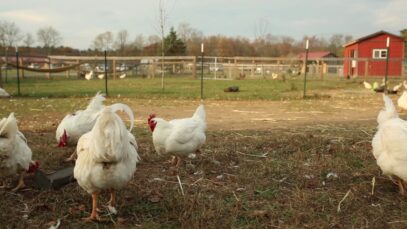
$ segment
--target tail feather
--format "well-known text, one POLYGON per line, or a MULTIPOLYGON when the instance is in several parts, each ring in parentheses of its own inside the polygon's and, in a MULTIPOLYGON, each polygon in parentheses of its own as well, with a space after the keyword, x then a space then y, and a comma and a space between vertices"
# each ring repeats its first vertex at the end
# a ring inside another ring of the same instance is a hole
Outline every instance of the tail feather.
POLYGON ((103 94, 99 91, 92 99, 87 107, 87 110, 101 110, 103 107, 103 103, 106 99, 103 94))
POLYGON ((115 112, 120 111, 125 112, 128 116, 130 121, 130 125, 129 132, 130 130, 130 133, 134 126, 134 115, 132 110, 128 105, 120 103, 115 103, 117 104, 110 105, 110 107, 114 113, 115 112))
POLYGON ((16 119, 15 118, 14 113, 12 113, 7 117, 9 118, 3 118, 0 122, 0 136, 2 137, 11 138, 15 138, 16 135, 18 130, 17 125, 16 119))
POLYGON ((198 118, 204 121, 206 120, 206 114, 205 109, 203 104, 199 105, 192 117, 194 118, 198 118))
POLYGON ((385 105, 384 107, 379 113, 377 120, 378 123, 381 124, 389 120, 394 118, 398 118, 399 116, 395 107, 392 101, 387 95, 383 94, 384 105, 385 105))

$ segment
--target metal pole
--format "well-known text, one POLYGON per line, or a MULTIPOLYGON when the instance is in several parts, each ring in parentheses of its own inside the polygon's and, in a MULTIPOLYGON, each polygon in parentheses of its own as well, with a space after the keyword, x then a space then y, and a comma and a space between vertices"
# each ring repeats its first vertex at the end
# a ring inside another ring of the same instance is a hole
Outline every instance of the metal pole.
POLYGON ((308 54, 309 44, 309 40, 306 40, 306 48, 305 57, 305 61, 304 66, 305 64, 304 75, 304 84, 303 97, 305 100, 306 96, 306 85, 307 69, 308 54))
POLYGON ((201 100, 203 100, 203 78, 204 66, 203 61, 204 63, 204 45, 202 42, 201 47, 201 100))
POLYGON ((388 76, 388 69, 389 53, 390 37, 387 37, 386 44, 386 57, 385 74, 385 83, 384 81, 385 87, 384 91, 386 95, 388 92, 387 84, 388 76))
POLYGON ((16 61, 17 77, 17 82, 18 92, 18 96, 22 95, 20 93, 20 86, 19 71, 19 58, 18 47, 16 47, 16 61))
POLYGON ((105 68, 104 66, 105 74, 105 93, 107 97, 108 95, 108 81, 107 77, 108 79, 107 72, 107 52, 105 49, 104 54, 104 64, 105 68))

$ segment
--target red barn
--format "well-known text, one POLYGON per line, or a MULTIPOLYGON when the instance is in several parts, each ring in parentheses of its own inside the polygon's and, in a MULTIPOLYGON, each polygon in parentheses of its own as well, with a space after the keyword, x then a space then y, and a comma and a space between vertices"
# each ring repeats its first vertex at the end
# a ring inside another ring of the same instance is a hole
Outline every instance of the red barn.
POLYGON ((375 33, 365 36, 344 45, 344 76, 384 76, 385 74, 387 52, 386 45, 387 36, 390 38, 389 52, 388 73, 389 76, 401 76, 403 72, 404 42, 402 37, 384 31, 380 31, 375 33))

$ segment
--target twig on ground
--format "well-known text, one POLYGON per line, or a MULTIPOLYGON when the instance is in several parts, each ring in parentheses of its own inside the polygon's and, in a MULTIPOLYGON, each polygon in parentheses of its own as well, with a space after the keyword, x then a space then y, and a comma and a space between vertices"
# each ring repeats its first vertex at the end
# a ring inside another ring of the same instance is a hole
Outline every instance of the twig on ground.
POLYGON ((374 195, 375 185, 375 175, 372 179, 371 185, 372 183, 371 195, 374 195))
POLYGON ((255 157, 266 158, 268 153, 265 153, 261 155, 249 154, 244 153, 237 151, 236 152, 236 153, 247 156, 251 156, 255 157))
POLYGON ((184 192, 182 184, 179 176, 177 174, 177 178, 181 191, 182 195, 184 196, 184 192))
POLYGON ((337 212, 339 213, 341 210, 341 206, 342 202, 346 199, 351 192, 350 188, 345 195, 339 203, 337 207, 337 212))
POLYGON ((402 223, 407 223, 407 220, 400 220, 396 221, 386 222, 389 224, 402 223))
POLYGON ((233 190, 232 192, 237 202, 238 201, 239 202, 240 201, 238 197, 237 196, 233 190))

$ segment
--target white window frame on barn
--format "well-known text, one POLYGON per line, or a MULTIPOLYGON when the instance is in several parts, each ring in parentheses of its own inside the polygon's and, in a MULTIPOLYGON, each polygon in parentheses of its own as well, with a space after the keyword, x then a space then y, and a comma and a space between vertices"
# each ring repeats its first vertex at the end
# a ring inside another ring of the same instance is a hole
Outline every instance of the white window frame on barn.
POLYGON ((375 59, 386 59, 387 55, 387 50, 385 49, 373 49, 372 52, 372 58, 375 59))

